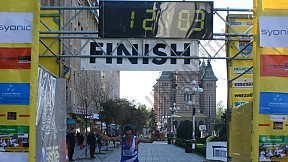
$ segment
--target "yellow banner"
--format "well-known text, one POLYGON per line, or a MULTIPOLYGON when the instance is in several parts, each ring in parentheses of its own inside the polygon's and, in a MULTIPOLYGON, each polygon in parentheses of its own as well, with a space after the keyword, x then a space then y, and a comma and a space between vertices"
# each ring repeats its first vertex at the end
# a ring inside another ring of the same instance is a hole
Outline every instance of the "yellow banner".
MULTIPOLYGON (((39 63, 46 69, 51 72, 54 76, 59 77, 60 66, 61 64, 59 59, 57 59, 57 55, 59 55, 61 50, 60 49, 60 39, 58 38, 41 38, 41 41, 39 45, 40 54, 39 63), (53 57, 44 57, 46 56, 55 56, 53 57)), ((53 10, 51 11, 47 10, 43 10, 45 11, 41 11, 40 17, 41 21, 40 26, 40 31, 47 31, 45 32, 52 31, 58 31, 60 28, 60 13, 61 12, 53 10)), ((50 36, 50 37, 54 36, 58 36, 60 34, 41 34, 40 37, 43 36, 50 36)))
MULTIPOLYGON (((229 69, 228 80, 230 81, 229 96, 230 97, 229 104, 229 108, 235 107, 245 103, 251 100, 251 97, 239 97, 237 94, 245 96, 247 94, 251 94, 253 86, 253 69, 249 70, 253 65, 253 61, 252 61, 253 56, 252 47, 253 47, 249 37, 242 37, 238 36, 239 40, 234 41, 230 41, 227 45, 227 56, 231 58, 234 57, 234 59, 229 61, 227 69, 229 69), (248 59, 252 60, 237 60, 238 59, 243 59, 243 58, 248 59), (241 74, 245 73, 244 75, 241 74), (242 75, 241 77, 238 76, 242 75)), ((227 20, 230 26, 226 25, 226 31, 230 33, 242 33, 251 34, 253 30, 252 29, 253 22, 252 15, 248 14, 231 14, 227 16, 227 20)))
MULTIPOLYGON (((275 39, 276 41, 282 39, 278 30, 274 26, 282 27, 280 26, 284 23, 275 21, 279 18, 288 18, 288 1, 286 0, 273 1, 269 0, 254 0, 254 24, 253 29, 254 39, 253 46, 255 47, 253 52, 254 54, 254 83, 253 96, 254 100, 253 105, 253 122, 252 145, 252 161, 286 161, 288 156, 286 152, 281 150, 285 150, 288 143, 287 126, 288 126, 287 117, 288 113, 286 105, 288 104, 287 83, 288 82, 287 73, 285 69, 285 62, 288 52, 288 48, 281 48, 281 40, 278 46, 277 42, 273 42, 273 46, 277 46, 280 48, 275 48, 269 47, 269 41, 275 39), (259 25, 269 23, 268 27, 260 31, 264 26, 259 25), (261 41, 266 47, 260 47, 261 41), (267 31, 269 32, 268 36, 262 31, 267 31)), ((287 31, 287 21, 285 27, 287 31)))
POLYGON ((29 159, 23 159, 23 161, 35 162, 36 148, 35 142, 36 140, 35 124, 36 120, 36 106, 37 92, 38 70, 39 38, 40 6, 40 2, 33 0, 2 0, 0 7, 0 17, 1 21, 0 36, 0 93, 0 134, 14 134, 15 142, 13 144, 15 148, 7 149, 9 151, 19 151, 24 149, 15 146, 25 147, 25 151, 29 151, 29 159), (30 144, 26 143, 31 140, 30 144))

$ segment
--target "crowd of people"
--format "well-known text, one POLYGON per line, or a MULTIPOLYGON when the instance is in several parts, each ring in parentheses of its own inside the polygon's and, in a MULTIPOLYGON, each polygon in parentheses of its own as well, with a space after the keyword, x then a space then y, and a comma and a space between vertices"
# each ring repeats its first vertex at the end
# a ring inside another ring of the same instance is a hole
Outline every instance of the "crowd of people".
MULTIPOLYGON (((29 146, 28 138, 20 138, 17 136, 4 136, 0 138, 0 152, 3 151, 1 152, 14 151, 21 151, 21 148, 27 147, 28 148, 29 146)), ((27 149, 22 149, 22 151, 26 151, 27 149)))
POLYGON ((286 146, 280 147, 282 146, 273 146, 269 148, 264 147, 260 147, 259 160, 260 161, 274 161, 271 159, 276 158, 284 158, 282 157, 286 156, 286 152, 287 152, 286 146))
MULTIPOLYGON (((87 149, 89 146, 90 152, 90 158, 95 158, 95 150, 97 145, 99 149, 99 151, 101 151, 102 141, 104 140, 106 145, 108 145, 108 141, 119 142, 121 143, 121 161, 129 161, 138 162, 138 144, 141 143, 151 143, 158 139, 159 137, 159 131, 154 131, 152 134, 151 138, 149 139, 144 138, 135 136, 133 126, 128 124, 124 126, 123 133, 121 136, 112 137, 102 133, 101 129, 96 128, 92 131, 91 131, 87 137, 87 149)), ((66 138, 67 142, 68 154, 69 161, 75 161, 73 157, 75 145, 76 142, 78 146, 79 144, 80 149, 83 149, 86 145, 82 143, 85 141, 83 135, 78 132, 77 132, 75 136, 75 129, 72 128, 70 132, 67 134, 66 138)))
MULTIPOLYGON (((68 155, 69 161, 75 161, 73 158, 75 146, 76 146, 76 143, 78 148, 78 145, 80 150, 81 150, 85 148, 85 138, 83 134, 81 132, 81 134, 77 131, 75 134, 75 129, 73 128, 67 133, 66 137, 66 141, 68 150, 68 155)), ((88 134, 87 139, 87 145, 90 151, 90 158, 95 158, 95 150, 98 149, 99 149, 99 153, 101 151, 102 143, 103 142, 101 138, 92 131, 88 134)))

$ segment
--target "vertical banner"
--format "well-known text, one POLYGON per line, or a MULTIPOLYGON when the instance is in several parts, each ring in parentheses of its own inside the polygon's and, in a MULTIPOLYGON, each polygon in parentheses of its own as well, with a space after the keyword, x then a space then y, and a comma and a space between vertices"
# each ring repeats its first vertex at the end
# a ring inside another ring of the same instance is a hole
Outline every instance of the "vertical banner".
POLYGON ((0 7, 0 89, 0 161, 10 161, 35 162, 36 138, 35 128, 36 114, 37 83, 38 75, 37 71, 38 67, 39 39, 38 26, 40 21, 39 17, 40 7, 40 2, 33 0, 2 0, 0 7))
POLYGON ((272 1, 264 0, 254 0, 254 24, 253 28, 254 40, 253 44, 254 48, 254 54, 253 58, 254 64, 254 73, 253 80, 254 84, 253 89, 253 118, 252 122, 253 126, 252 137, 252 161, 287 161, 287 154, 288 136, 287 132, 288 126, 287 118, 288 112, 288 99, 287 87, 288 79, 287 66, 288 53, 287 44, 288 8, 287 10, 288 0, 282 0, 272 1))
MULTIPOLYGON (((249 37, 237 36, 238 40, 230 40, 227 44, 226 48, 227 52, 227 56, 234 59, 227 60, 227 78, 229 83, 228 92, 228 108, 232 111, 235 111, 235 108, 247 103, 252 100, 253 94, 253 69, 250 68, 254 65, 252 60, 253 56, 253 46, 251 40, 253 39, 249 37)), ((230 25, 226 27, 226 32, 231 33, 241 33, 252 34, 253 18, 251 14, 229 14, 226 19, 230 25)), ((239 129, 232 129, 240 127, 239 122, 232 122, 232 117, 236 118, 236 115, 232 116, 233 112, 232 112, 230 116, 231 119, 229 123, 229 131, 228 152, 228 156, 235 159, 235 152, 239 145, 239 141, 233 137, 233 131, 237 130, 237 134, 244 132, 239 132, 238 133, 239 129)), ((239 154, 239 152, 236 153, 239 154)))
MULTIPOLYGON (((39 59, 39 63, 46 69, 54 75, 54 76, 59 77, 60 73, 59 74, 61 64, 59 58, 57 58, 57 55, 60 55, 61 52, 60 47, 60 39, 58 38, 40 38, 41 42, 39 44, 39 55, 41 56, 39 59), (46 56, 56 56, 54 57, 44 57, 46 56)), ((40 14, 40 25, 39 27, 41 31, 49 32, 50 31, 58 31, 60 28, 61 22, 60 15, 60 11, 56 10, 42 10, 40 14)), ((58 34, 40 34, 40 37, 43 36, 58 36, 58 34)))
POLYGON ((60 106, 64 104, 65 98, 65 92, 60 91, 66 88, 62 88, 65 86, 65 79, 60 79, 58 80, 46 70, 40 66, 38 73, 39 77, 38 84, 38 97, 37 103, 36 138, 36 146, 37 144, 36 161, 39 162, 56 162, 65 161, 65 148, 66 122, 65 117, 66 113, 65 108, 60 106))
MULTIPOLYGON (((253 46, 251 42, 252 38, 248 37, 239 37, 238 36, 239 40, 233 41, 229 41, 227 49, 227 56, 234 59, 230 61, 227 65, 227 69, 229 69, 228 79, 231 83, 229 89, 230 94, 229 95, 230 100, 229 104, 229 108, 237 107, 252 100, 253 94, 253 69, 249 69, 253 66, 253 60, 252 62, 253 55, 253 51, 252 53, 253 46), (243 58, 248 59, 252 60, 237 60, 238 59, 243 59, 243 58), (238 76, 243 75, 240 77, 238 76)), ((252 31, 253 20, 252 15, 248 14, 231 14, 227 16, 227 20, 231 27, 227 26, 226 27, 227 32, 232 33, 236 32, 241 33, 252 34, 253 30, 252 31)))

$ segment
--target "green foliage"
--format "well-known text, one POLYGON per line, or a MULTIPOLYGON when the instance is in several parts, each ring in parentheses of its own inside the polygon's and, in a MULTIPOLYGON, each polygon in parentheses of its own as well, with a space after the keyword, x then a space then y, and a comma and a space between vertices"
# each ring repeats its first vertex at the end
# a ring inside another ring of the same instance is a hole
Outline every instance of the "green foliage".
POLYGON ((176 138, 175 145, 181 147, 181 148, 185 148, 186 144, 186 139, 178 138, 176 138))
POLYGON ((205 144, 206 143, 208 138, 213 136, 204 136, 206 137, 197 139, 197 143, 205 144))
POLYGON ((114 123, 118 125, 123 126, 127 124, 131 124, 134 126, 134 130, 136 134, 141 132, 145 125, 145 128, 149 117, 149 114, 147 110, 145 105, 141 105, 137 107, 133 102, 129 101, 126 99, 120 99, 116 100, 109 100, 104 103, 101 104, 101 105, 103 109, 100 114, 100 118, 107 124, 109 124, 114 123))
POLYGON ((215 131, 217 136, 222 137, 224 138, 222 139, 226 139, 227 137, 227 135, 226 130, 227 132, 226 125, 226 116, 227 112, 225 110, 225 106, 224 108, 223 103, 224 102, 220 101, 218 103, 217 101, 216 110, 216 116, 214 128, 215 131))
POLYGON ((207 136, 206 141, 207 142, 213 141, 213 139, 217 136, 207 136))
POLYGON ((216 136, 210 141, 227 141, 227 136, 226 135, 224 136, 216 136))
POLYGON ((188 120, 186 120, 182 122, 179 126, 177 130, 177 138, 190 139, 192 138, 192 122, 188 120))
POLYGON ((150 131, 151 134, 151 130, 152 131, 156 130, 156 118, 154 109, 152 108, 150 112, 149 113, 149 125, 148 123, 149 126, 148 127, 150 131))
MULTIPOLYGON (((206 145, 204 144, 199 144, 197 140, 196 150, 195 148, 195 150, 197 154, 202 156, 205 157, 206 155, 206 145)), ((175 145, 184 149, 185 149, 186 145, 186 139, 178 138, 176 138, 175 145)), ((194 151, 193 153, 195 153, 194 151)))

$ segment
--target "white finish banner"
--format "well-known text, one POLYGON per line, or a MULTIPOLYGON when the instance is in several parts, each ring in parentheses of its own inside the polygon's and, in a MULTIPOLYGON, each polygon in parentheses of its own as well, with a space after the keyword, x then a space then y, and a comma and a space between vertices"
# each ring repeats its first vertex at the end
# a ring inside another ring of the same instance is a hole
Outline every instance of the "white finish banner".
POLYGON ((259 25, 260 43, 260 47, 285 48, 287 48, 288 46, 288 17, 286 16, 259 16, 259 25))
POLYGON ((206 147, 206 159, 209 160, 225 161, 226 162, 227 160, 227 142, 207 142, 206 147))
POLYGON ((33 17, 33 13, 29 13, 11 12, 0 12, 0 43, 32 43, 32 31, 33 17))
POLYGON ((177 39, 170 39, 166 40, 156 39, 98 39, 95 41, 88 42, 84 40, 82 42, 82 48, 81 56, 87 56, 87 58, 81 58, 81 69, 86 70, 120 71, 199 71, 199 59, 194 59, 200 55, 199 54, 199 46, 197 41, 177 39), (177 56, 177 58, 170 58, 177 56), (192 60, 191 57, 195 57, 192 60))

